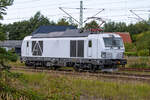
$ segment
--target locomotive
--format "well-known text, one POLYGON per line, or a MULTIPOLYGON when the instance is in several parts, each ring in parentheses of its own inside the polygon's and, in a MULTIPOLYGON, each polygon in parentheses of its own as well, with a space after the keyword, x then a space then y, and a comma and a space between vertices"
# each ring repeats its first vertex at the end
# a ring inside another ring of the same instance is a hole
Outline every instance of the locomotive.
POLYGON ((51 67, 55 68, 59 66, 63 66, 72 67, 77 71, 82 70, 86 70, 97 71, 95 70, 117 69, 119 65, 123 65, 124 66, 127 62, 125 58, 124 57, 124 52, 125 50, 122 38, 117 34, 111 33, 102 33, 96 34, 89 32, 82 32, 81 34, 80 30, 76 29, 71 29, 73 30, 69 30, 58 32, 51 32, 47 34, 38 34, 31 36, 29 36, 25 37, 22 43, 21 52, 21 56, 23 63, 24 61, 27 66, 40 66, 51 67))

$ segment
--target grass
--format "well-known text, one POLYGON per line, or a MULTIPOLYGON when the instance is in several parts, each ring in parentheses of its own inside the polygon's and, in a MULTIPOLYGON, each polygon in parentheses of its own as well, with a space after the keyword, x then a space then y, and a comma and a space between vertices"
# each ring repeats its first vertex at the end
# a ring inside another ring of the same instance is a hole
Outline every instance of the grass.
POLYGON ((23 77, 22 76, 21 78, 22 74, 14 73, 10 73, 10 72, 6 70, 4 71, 0 71, 0 100, 32 100, 30 99, 35 100, 43 100, 44 97, 38 93, 34 91, 31 91, 33 90, 25 87, 28 87, 23 84, 23 81, 21 81, 23 77))
POLYGON ((137 68, 150 68, 150 57, 126 57, 127 61, 127 63, 126 67, 137 68))
MULTIPOLYGON (((126 80, 126 81, 106 79, 102 78, 98 80, 93 78, 94 77, 78 77, 59 75, 54 74, 38 73, 32 72, 18 71, 20 72, 14 71, 18 73, 23 73, 19 80, 13 80, 10 82, 12 87, 14 87, 22 91, 26 91, 27 94, 32 95, 30 99, 39 98, 42 100, 80 100, 80 98, 91 98, 91 100, 94 98, 105 100, 150 100, 150 85, 147 83, 145 83, 137 81, 130 81, 126 80)), ((150 59, 144 58, 128 58, 128 67, 140 67, 142 63, 142 67, 149 66, 150 64, 150 59)), ((23 66, 25 65, 23 64, 18 61, 16 62, 18 63, 8 62, 12 66, 18 67, 23 66)), ((9 93, 8 98, 9 98, 13 97, 9 93)), ((0 98, 0 100, 2 96, 0 94, 0 98)), ((1 94, 4 94, 3 91, 1 94)))
POLYGON ((30 89, 40 94, 41 94, 49 100, 79 100, 81 96, 82 97, 88 97, 88 98, 92 97, 104 100, 149 100, 150 98, 150 86, 148 83, 144 83, 135 81, 126 81, 114 80, 110 80, 102 78, 101 80, 97 80, 92 78, 82 77, 77 77, 58 75, 42 73, 24 72, 20 72, 24 74, 24 80, 26 80, 25 83, 28 87, 30 89))
POLYGON ((131 74, 135 74, 144 75, 150 75, 150 72, 138 71, 117 71, 119 72, 123 72, 131 74))
POLYGON ((9 61, 8 64, 9 66, 14 67, 20 67, 25 66, 25 64, 20 62, 20 60, 17 60, 17 62, 13 62, 9 61))

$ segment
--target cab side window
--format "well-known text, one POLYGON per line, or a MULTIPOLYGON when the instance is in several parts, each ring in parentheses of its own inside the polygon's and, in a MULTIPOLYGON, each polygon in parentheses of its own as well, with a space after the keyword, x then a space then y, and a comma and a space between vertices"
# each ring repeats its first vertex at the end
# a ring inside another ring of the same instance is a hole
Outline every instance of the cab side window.
POLYGON ((88 47, 92 47, 92 40, 89 40, 88 43, 88 47))
POLYGON ((27 40, 27 47, 29 47, 29 42, 27 40))

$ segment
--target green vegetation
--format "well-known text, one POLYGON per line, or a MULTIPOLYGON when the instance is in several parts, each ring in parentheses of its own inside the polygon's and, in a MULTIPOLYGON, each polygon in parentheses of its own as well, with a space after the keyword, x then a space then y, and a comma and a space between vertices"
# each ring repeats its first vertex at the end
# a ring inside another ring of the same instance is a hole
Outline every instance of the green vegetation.
POLYGON ((92 21, 88 23, 86 23, 85 28, 88 29, 94 29, 99 28, 99 26, 97 22, 93 20, 94 21, 92 21))
POLYGON ((43 96, 34 92, 30 89, 26 88, 25 81, 22 79, 24 79, 22 74, 14 73, 8 72, 10 71, 4 70, 6 71, 1 71, 0 74, 1 78, 0 79, 0 99, 3 100, 32 100, 30 99, 35 100, 43 100, 43 96))
POLYGON ((139 50, 143 50, 144 49, 149 51, 148 55, 149 53, 150 55, 150 31, 146 31, 148 32, 144 32, 138 35, 137 36, 137 40, 136 38, 137 42, 136 44, 137 46, 138 51, 139 50))
MULTIPOLYGON (((13 0, 1 0, 0 3, 0 19, 3 19, 3 15, 6 15, 6 11, 7 7, 13 4, 13 0)), ((6 34, 4 34, 4 28, 0 23, 0 40, 5 40, 6 36, 6 34)))
MULTIPOLYGON (((141 82, 134 81, 130 81, 126 80, 127 81, 114 80, 116 81, 113 80, 101 78, 100 80, 95 79, 97 78, 91 77, 91 78, 87 76, 82 77, 79 76, 77 77, 58 75, 52 73, 52 74, 41 73, 25 72, 20 72, 24 74, 23 75, 22 80, 24 80, 26 88, 40 94, 45 98, 48 100, 79 100, 82 96, 83 98, 85 97, 90 98, 92 97, 104 100, 149 100, 150 98, 150 90, 149 92, 150 87, 149 84, 141 82)), ((16 87, 20 87, 19 83, 16 87)), ((24 87, 24 85, 20 86, 23 87, 24 87)))
POLYGON ((17 55, 16 54, 11 52, 12 51, 7 51, 3 48, 0 48, 0 69, 7 69, 8 67, 9 66, 5 65, 8 61, 12 61, 13 62, 17 61, 17 55))
POLYGON ((3 19, 3 15, 4 15, 8 14, 6 12, 7 7, 12 5, 14 0, 1 0, 0 3, 0 19, 3 19))
POLYGON ((127 56, 137 56, 137 52, 125 52, 124 54, 127 56))
POLYGON ((139 68, 150 68, 150 57, 128 57, 126 58, 128 63, 127 63, 126 67, 139 68))
POLYGON ((28 20, 26 20, 19 22, 14 22, 13 24, 3 25, 2 25, 4 33, 10 32, 8 33, 10 33, 9 35, 9 39, 12 40, 22 40, 25 36, 30 35, 31 35, 31 33, 41 26, 46 25, 66 25, 64 26, 69 25, 78 26, 75 24, 71 24, 64 19, 60 19, 56 24, 54 21, 50 21, 47 17, 43 16, 40 12, 37 12, 35 15, 28 20))
POLYGON ((125 47, 126 51, 125 55, 130 56, 150 56, 150 31, 147 31, 136 35, 134 35, 135 39, 134 41, 136 41, 131 44, 125 44, 125 47))
POLYGON ((25 66, 25 64, 20 62, 20 60, 18 60, 15 62, 9 61, 8 64, 9 65, 12 67, 21 67, 25 66))
MULTIPOLYGON (((21 87, 23 86, 21 84, 20 87, 16 88, 17 84, 16 82, 17 78, 19 82, 20 77, 19 79, 18 74, 15 74, 8 71, 8 70, 10 67, 6 64, 10 61, 16 61, 17 59, 17 55, 12 51, 7 51, 3 48, 0 48, 0 100, 32 100, 30 99, 35 100, 44 100, 40 98, 43 98, 38 94, 37 94, 31 90, 27 90, 21 87)), ((14 0, 1 0, 0 3, 0 19, 3 19, 3 15, 7 14, 6 13, 7 6, 8 6, 12 5, 13 1, 14 0)), ((4 34, 4 26, 3 28, 1 24, 0 27, 0 41, 2 41, 6 39, 6 34, 4 34)))
POLYGON ((132 24, 126 25, 126 23, 122 22, 117 23, 113 22, 109 22, 104 25, 104 29, 106 29, 103 31, 108 32, 129 32, 131 35, 134 41, 133 35, 142 33, 143 32, 149 31, 150 29, 149 25, 150 26, 148 23, 150 21, 144 21, 146 22, 141 21, 143 22, 139 22, 135 24, 132 24))

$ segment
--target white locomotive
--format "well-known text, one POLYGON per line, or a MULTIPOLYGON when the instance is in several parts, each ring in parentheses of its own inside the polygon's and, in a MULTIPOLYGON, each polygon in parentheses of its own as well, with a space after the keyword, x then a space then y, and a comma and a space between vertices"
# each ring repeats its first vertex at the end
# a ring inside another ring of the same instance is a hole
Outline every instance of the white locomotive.
POLYGON ((90 32, 86 32, 80 33, 79 30, 66 30, 68 31, 58 32, 52 32, 48 34, 37 34, 33 36, 29 36, 25 37, 22 43, 21 54, 22 58, 22 62, 23 60, 27 66, 32 65, 36 66, 39 65, 49 67, 64 66, 73 67, 77 70, 81 69, 92 70, 94 71, 100 69, 111 68, 115 68, 119 65, 124 65, 128 62, 124 58, 124 52, 125 50, 124 45, 122 39, 119 35, 110 33, 92 34, 90 32))

